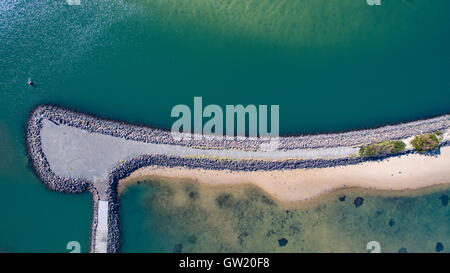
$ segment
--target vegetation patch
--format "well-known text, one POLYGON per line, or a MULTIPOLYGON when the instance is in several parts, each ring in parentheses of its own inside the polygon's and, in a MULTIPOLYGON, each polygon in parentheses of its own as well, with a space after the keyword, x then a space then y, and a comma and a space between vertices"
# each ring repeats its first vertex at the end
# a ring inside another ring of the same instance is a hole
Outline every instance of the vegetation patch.
POLYGON ((440 144, 439 138, 435 134, 431 133, 420 135, 419 135, 414 138, 411 142, 411 143, 417 152, 427 152, 435 150, 439 148, 440 144))
POLYGON ((400 153, 400 152, 404 151, 406 146, 404 142, 402 141, 385 141, 387 142, 383 142, 369 145, 361 147, 359 151, 359 155, 362 157, 374 157, 383 156, 400 153))

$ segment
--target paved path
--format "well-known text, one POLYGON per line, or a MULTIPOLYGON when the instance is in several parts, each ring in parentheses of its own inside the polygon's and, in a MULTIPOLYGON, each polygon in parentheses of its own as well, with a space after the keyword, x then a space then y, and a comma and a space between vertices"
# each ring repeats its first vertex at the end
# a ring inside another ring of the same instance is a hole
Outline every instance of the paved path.
POLYGON ((76 128, 63 125, 57 125, 44 119, 41 134, 42 147, 52 169, 57 176, 76 178, 82 178, 101 181, 117 163, 140 155, 149 154, 160 154, 176 156, 210 156, 237 159, 254 159, 271 160, 294 159, 319 159, 342 158, 358 153, 358 148, 350 147, 343 147, 308 149, 280 150, 268 152, 260 151, 227 150, 209 149, 196 149, 191 147, 140 142, 111 136, 92 133, 76 128))
POLYGON ((101 200, 98 202, 97 217, 97 226, 93 232, 95 233, 95 241, 93 253, 107 253, 107 249, 108 227, 108 206, 109 202, 107 201, 101 200))

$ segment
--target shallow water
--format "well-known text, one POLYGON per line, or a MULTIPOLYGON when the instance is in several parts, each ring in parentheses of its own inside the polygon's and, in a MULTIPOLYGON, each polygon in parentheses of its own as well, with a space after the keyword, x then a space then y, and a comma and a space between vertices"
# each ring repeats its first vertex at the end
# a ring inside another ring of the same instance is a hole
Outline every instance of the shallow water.
POLYGON ((114 119, 166 128, 171 126, 170 109, 180 103, 192 105, 194 96, 203 96, 204 104, 280 104, 280 132, 286 134, 349 130, 434 116, 449 112, 450 30, 450 0, 383 1, 382 7, 368 7, 365 0, 234 0, 214 1, 208 0, 174 1, 150 0, 81 1, 82 6, 68 6, 64 0, 2 0, 0 6, 0 143, 0 251, 47 251, 64 252, 66 241, 77 240, 87 250, 91 215, 89 195, 63 195, 47 191, 29 168, 24 143, 24 127, 28 114, 37 104, 46 103, 56 104, 114 119), (36 82, 36 88, 25 86, 29 76, 36 82))
POLYGON ((346 190, 333 193, 310 205, 281 205, 253 186, 222 186, 218 187, 202 186, 192 182, 169 182, 147 181, 129 187, 121 197, 121 227, 123 234, 121 252, 362 252, 366 252, 367 242, 376 241, 380 243, 382 252, 397 252, 404 247, 409 252, 435 252, 435 246, 440 241, 444 246, 444 252, 450 252, 450 229, 448 225, 450 218, 450 205, 444 205, 440 197, 450 194, 450 190, 443 190, 419 196, 383 197, 374 195, 361 190, 355 191, 346 190), (357 208, 353 203, 356 197, 364 198, 363 204, 357 208), (338 200, 345 195, 345 201, 338 200), (283 239, 287 240, 287 244, 283 245, 283 239))

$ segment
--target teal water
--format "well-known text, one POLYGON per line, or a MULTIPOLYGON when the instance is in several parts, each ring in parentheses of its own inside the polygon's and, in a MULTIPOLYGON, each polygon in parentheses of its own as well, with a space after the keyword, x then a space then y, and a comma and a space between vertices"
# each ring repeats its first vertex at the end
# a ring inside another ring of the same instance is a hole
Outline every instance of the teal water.
POLYGON ((190 181, 168 183, 166 182, 153 181, 131 186, 122 196, 122 204, 121 208, 123 237, 122 252, 264 252, 368 252, 366 248, 368 242, 375 241, 380 243, 382 252, 396 253, 404 247, 409 253, 436 252, 436 244, 441 243, 444 247, 443 252, 450 252, 450 206, 442 203, 441 196, 450 194, 450 190, 440 191, 421 196, 381 197, 362 191, 342 191, 329 195, 306 207, 297 205, 280 205, 254 187, 245 186, 237 187, 212 187, 200 186, 190 181), (352 201, 359 196, 364 198, 363 204, 356 209, 352 201), (277 240, 284 239, 288 240, 286 246, 280 246, 277 240), (338 200, 342 195, 346 197, 345 201, 338 200))
POLYGON ((89 196, 62 195, 47 191, 29 169, 24 144, 24 127, 28 112, 39 103, 52 103, 114 119, 166 128, 171 126, 170 109, 180 103, 192 105, 193 96, 203 96, 204 104, 280 104, 280 133, 287 134, 327 132, 370 127, 439 115, 449 112, 450 28, 448 17, 450 2, 446 0, 413 0, 384 0, 382 7, 369 7, 364 0, 228 0, 220 1, 202 0, 180 1, 146 0, 82 1, 82 6, 68 6, 63 0, 51 1, 4 0, 0 2, 0 150, 0 251, 65 251, 65 241, 79 240, 84 247, 88 244, 89 224, 91 215, 89 196), (29 88, 25 83, 30 76, 36 82, 36 88, 29 88))

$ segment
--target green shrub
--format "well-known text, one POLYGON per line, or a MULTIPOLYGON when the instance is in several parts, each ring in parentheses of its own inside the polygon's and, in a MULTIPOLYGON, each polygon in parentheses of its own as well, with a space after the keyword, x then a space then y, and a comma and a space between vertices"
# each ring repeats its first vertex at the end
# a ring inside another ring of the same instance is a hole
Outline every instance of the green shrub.
POLYGON ((430 151, 435 150, 440 146, 440 142, 438 138, 435 134, 429 133, 427 134, 419 135, 414 138, 411 142, 411 143, 417 152, 426 152, 430 151))
POLYGON ((402 141, 385 141, 387 142, 383 142, 369 145, 361 147, 359 151, 360 156, 365 157, 370 157, 385 156, 387 155, 400 153, 401 151, 405 150, 406 144, 402 141))

